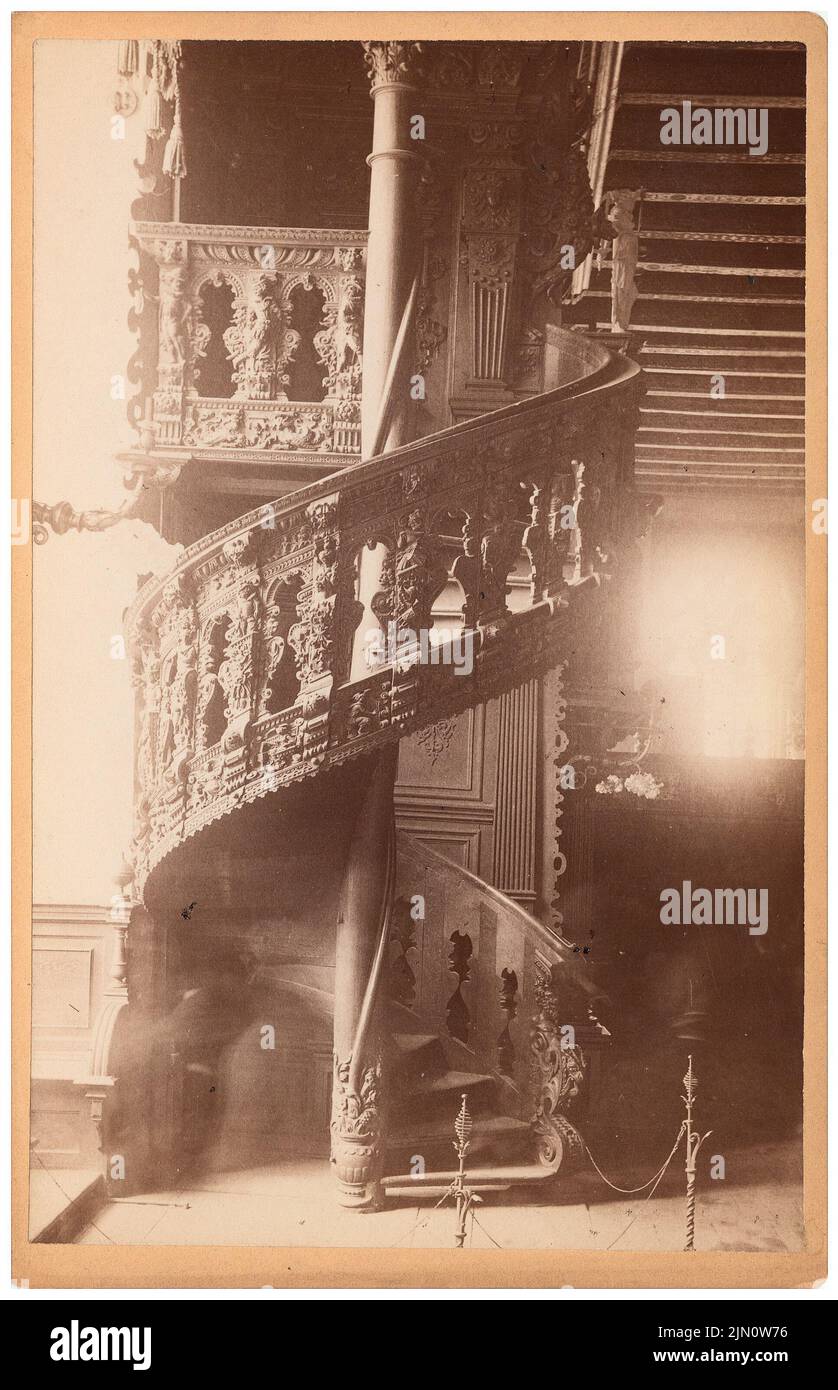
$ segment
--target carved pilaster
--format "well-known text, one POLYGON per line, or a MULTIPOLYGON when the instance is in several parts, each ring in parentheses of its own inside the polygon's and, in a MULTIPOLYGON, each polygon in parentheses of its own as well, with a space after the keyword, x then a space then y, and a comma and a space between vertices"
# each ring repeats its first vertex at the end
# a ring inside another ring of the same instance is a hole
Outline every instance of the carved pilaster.
POLYGON ((253 534, 228 543, 224 548, 225 559, 235 562, 235 586, 227 614, 229 620, 226 632, 222 659, 216 675, 224 695, 226 725, 221 745, 228 759, 242 757, 254 712, 256 658, 261 614, 260 580, 253 534))
POLYGON ((157 386, 154 393, 155 443, 176 444, 181 440, 184 395, 189 383, 190 361, 189 349, 192 331, 192 311, 187 295, 187 243, 179 241, 162 244, 158 286, 158 331, 157 386))
POLYGON ((193 721, 197 682, 197 620, 194 606, 187 588, 180 578, 175 578, 167 585, 163 602, 154 617, 160 640, 162 686, 157 724, 154 762, 163 774, 166 801, 173 803, 182 797, 190 758, 193 751, 193 721))
POLYGON ((288 641, 295 654, 296 670, 300 685, 300 703, 304 718, 304 747, 307 755, 317 757, 325 751, 328 735, 328 716, 344 624, 349 625, 349 608, 354 606, 352 591, 353 578, 345 551, 341 554, 338 520, 338 498, 335 494, 309 506, 307 513, 313 545, 309 581, 300 591, 298 607, 299 621, 288 632, 288 641))
POLYGON ((471 369, 474 382, 499 383, 503 382, 511 309, 511 299, 520 224, 520 170, 506 166, 485 168, 481 166, 466 172, 463 189, 463 230, 465 238, 471 333, 471 369))

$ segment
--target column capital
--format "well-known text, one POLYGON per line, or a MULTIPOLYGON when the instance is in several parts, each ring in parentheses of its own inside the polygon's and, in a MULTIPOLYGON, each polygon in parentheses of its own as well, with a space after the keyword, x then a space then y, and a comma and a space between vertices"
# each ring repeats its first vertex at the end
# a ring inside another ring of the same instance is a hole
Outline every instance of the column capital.
POLYGON ((422 43, 411 41, 363 41, 363 47, 367 69, 373 92, 379 87, 397 85, 409 85, 418 75, 418 59, 423 47, 422 43))

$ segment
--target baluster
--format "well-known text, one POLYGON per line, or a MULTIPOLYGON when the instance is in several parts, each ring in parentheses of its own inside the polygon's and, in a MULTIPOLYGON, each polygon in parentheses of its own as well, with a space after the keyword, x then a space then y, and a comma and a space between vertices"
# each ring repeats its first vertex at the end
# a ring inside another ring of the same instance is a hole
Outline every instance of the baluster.
POLYGON ((544 513, 545 496, 547 488, 547 474, 542 472, 537 478, 528 484, 530 491, 529 497, 530 519, 522 539, 522 547, 528 557, 531 568, 530 592, 532 603, 546 596, 544 555, 546 539, 546 533, 544 513))
POLYGON ((446 1022, 450 1035, 464 1043, 468 1042, 471 1025, 471 1016, 462 994, 462 987, 470 978, 469 962, 472 956, 473 944, 470 936, 455 929, 450 936, 448 968, 457 978, 457 985, 446 1006, 446 1022))
POLYGON ((399 897, 393 905, 392 926, 389 943, 394 949, 391 955, 389 970, 390 998, 395 1002, 409 1008, 413 1007, 416 997, 416 975, 408 957, 409 952, 418 949, 415 931, 415 923, 411 909, 411 902, 403 897, 399 897))
POLYGON ((463 614, 463 623, 466 630, 472 629, 476 626, 479 607, 479 583, 480 571, 478 530, 475 521, 475 507, 470 502, 462 529, 462 552, 455 560, 452 571, 454 577, 460 583, 465 595, 463 614))
POLYGON ((521 552, 523 525, 514 518, 515 498, 511 485, 502 478, 493 480, 484 492, 483 501, 484 526, 480 544, 480 583, 479 620, 482 625, 507 615, 508 578, 521 552))
POLYGON ((515 971, 505 967, 501 973, 500 1006, 505 1019, 504 1026, 497 1040, 497 1064, 499 1070, 510 1077, 514 1076, 516 1054, 510 1031, 510 1025, 517 1015, 518 978, 515 971))

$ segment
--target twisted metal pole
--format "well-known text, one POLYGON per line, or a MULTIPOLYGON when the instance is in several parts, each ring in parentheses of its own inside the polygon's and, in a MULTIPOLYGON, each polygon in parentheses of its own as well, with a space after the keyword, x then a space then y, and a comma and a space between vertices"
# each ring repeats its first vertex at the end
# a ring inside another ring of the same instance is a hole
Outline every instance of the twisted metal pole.
POLYGON ((686 1136, 686 1238, 685 1251, 694 1251, 695 1218, 696 1161, 700 1146, 712 1131, 706 1132, 702 1137, 693 1129, 692 1112, 696 1089, 696 1080, 693 1070, 691 1053, 688 1057, 688 1068, 683 1080, 685 1089, 684 1100, 686 1108, 685 1130, 686 1136))

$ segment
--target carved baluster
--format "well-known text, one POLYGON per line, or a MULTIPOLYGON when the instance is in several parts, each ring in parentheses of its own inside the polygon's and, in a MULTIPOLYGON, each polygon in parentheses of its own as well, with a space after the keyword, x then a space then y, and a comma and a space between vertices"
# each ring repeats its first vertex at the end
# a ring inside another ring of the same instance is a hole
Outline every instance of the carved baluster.
POLYGON ((410 900, 400 898, 394 903, 390 938, 391 956, 389 967, 390 999, 408 1008, 414 1005, 416 992, 416 976, 409 959, 409 952, 417 950, 416 931, 416 924, 411 912, 410 900))
POLYGON ((328 724, 332 687, 337 676, 344 637, 353 618, 357 622, 357 607, 354 597, 354 573, 346 554, 341 554, 339 524, 339 495, 335 493, 309 506, 307 512, 313 549, 308 583, 300 591, 298 610, 299 621, 289 630, 288 640, 295 654, 297 676, 300 683, 299 703, 304 717, 304 750, 308 758, 323 756, 328 742, 328 724))
POLYGON ((545 516, 545 496, 547 485, 546 475, 542 472, 529 486, 530 519, 522 538, 522 547, 528 558, 531 566, 530 587, 531 598, 534 603, 546 595, 545 580, 545 552, 547 532, 545 516))
POLYGON ((565 582, 571 582, 577 577, 578 525, 577 508, 581 495, 581 472, 573 460, 562 460, 558 471, 550 479, 546 521, 546 542, 542 574, 545 595, 555 594, 565 582))
POLYGON ((497 1039, 497 1068, 506 1075, 513 1076, 515 1071, 515 1049, 510 1032, 510 1025, 517 1015, 518 978, 515 971, 505 967, 501 973, 500 1006, 505 1019, 503 1030, 497 1039))
POLYGON ((334 331, 333 374, 327 380, 328 395, 342 399, 360 399, 363 355, 364 282, 356 276, 342 278, 340 285, 340 296, 334 331))
POLYGON ((291 704, 298 687, 291 670, 292 652, 288 639, 288 631, 291 624, 290 615, 294 612, 292 594, 300 589, 300 575, 293 575, 269 596, 271 600, 265 604, 261 630, 261 653, 257 717, 261 718, 291 704), (281 703, 277 703, 277 697, 282 697, 281 703))
POLYGON ((509 588, 509 576, 521 552, 523 525, 514 518, 515 498, 509 485, 502 479, 495 479, 488 485, 483 498, 483 513, 484 521, 480 545, 480 587, 479 620, 482 625, 506 616, 507 610, 506 598, 509 588))
POLYGON ((183 580, 177 577, 166 586, 163 603, 154 617, 160 632, 160 648, 168 650, 163 660, 164 684, 161 694, 154 760, 164 775, 167 800, 182 794, 193 752, 193 721, 197 681, 197 621, 194 607, 183 580))
POLYGON ((448 574, 438 539, 429 532, 426 517, 418 508, 402 518, 398 537, 395 570, 395 619, 400 627, 408 628, 417 635, 432 628, 432 606, 446 585, 448 574))
POLYGON ((161 697, 159 644, 156 630, 146 621, 141 624, 133 636, 132 658, 133 662, 132 679, 137 701, 137 726, 135 772, 135 805, 133 843, 135 853, 141 856, 150 826, 150 806, 154 795, 157 770, 156 756, 159 734, 159 718, 161 697))
POLYGON ((418 508, 401 517, 398 524, 395 548, 382 570, 383 587, 373 607, 380 621, 385 613, 399 646, 405 653, 405 660, 395 663, 392 681, 392 718, 394 723, 404 724, 415 715, 419 692, 418 666, 422 651, 426 650, 433 622, 432 607, 448 580, 448 570, 438 538, 430 533, 424 512, 418 508))
POLYGON ((457 978, 457 985, 446 1006, 446 1022, 449 1033, 463 1043, 468 1041, 471 1025, 471 1016, 462 994, 462 986, 471 979, 469 963, 473 952, 473 944, 470 935, 455 930, 450 937, 448 968, 457 978))
POLYGON ((226 630, 223 657, 218 672, 218 680, 225 695, 225 715, 227 723, 222 742, 225 755, 237 761, 246 755, 247 740, 254 713, 256 652, 261 616, 260 575, 256 545, 256 534, 252 531, 224 543, 223 554, 232 572, 233 595, 227 611, 229 622, 226 630))
POLYGON ((462 586, 465 596, 463 619, 465 629, 471 629, 476 626, 478 614, 480 593, 479 588, 480 566, 479 553, 479 539, 475 516, 476 507, 466 513, 465 520, 462 530, 462 552, 455 560, 453 567, 453 575, 462 586))
POLYGON ((195 745, 198 752, 203 751, 218 739, 221 730, 216 731, 215 738, 211 738, 210 720, 212 708, 220 700, 222 688, 218 673, 220 658, 214 639, 219 620, 214 620, 207 625, 202 635, 198 654, 197 691, 195 721, 195 745))
POLYGON ((276 275, 264 274, 250 280, 244 295, 236 300, 232 325, 222 335, 233 367, 233 378, 236 383, 235 397, 240 399, 263 400, 286 397, 284 387, 287 383, 287 365, 299 343, 299 336, 286 326, 276 295, 276 275))

